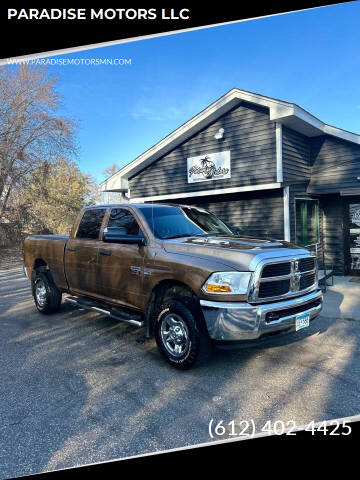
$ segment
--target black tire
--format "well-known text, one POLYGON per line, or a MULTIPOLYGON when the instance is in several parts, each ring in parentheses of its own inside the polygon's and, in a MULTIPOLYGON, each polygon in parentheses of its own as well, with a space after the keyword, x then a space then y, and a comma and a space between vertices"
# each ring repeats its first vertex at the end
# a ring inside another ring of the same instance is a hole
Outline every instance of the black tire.
POLYGON ((35 303, 36 307, 38 311, 44 314, 48 314, 56 312, 60 308, 62 297, 62 295, 55 285, 49 273, 43 272, 36 272, 33 278, 32 283, 32 290, 35 303))
POLYGON ((212 355, 213 351, 212 345, 203 321, 201 309, 194 300, 185 297, 177 299, 171 299, 165 302, 157 311, 155 315, 155 319, 154 332, 157 345, 160 352, 171 366, 184 370, 191 368, 196 362, 205 361, 212 355), (178 336, 176 331, 171 331, 171 327, 179 329, 178 336), (171 317, 174 322, 172 326, 169 325, 171 317))

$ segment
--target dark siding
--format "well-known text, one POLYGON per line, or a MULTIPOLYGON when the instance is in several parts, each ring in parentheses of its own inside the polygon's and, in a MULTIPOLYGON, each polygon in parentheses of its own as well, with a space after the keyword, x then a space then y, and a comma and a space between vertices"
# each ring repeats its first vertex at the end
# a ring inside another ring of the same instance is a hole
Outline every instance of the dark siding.
POLYGON ((336 274, 340 275, 344 275, 344 225, 343 206, 341 197, 338 195, 325 195, 321 197, 320 202, 321 208, 323 212, 323 222, 324 240, 323 244, 325 257, 325 262, 328 269, 334 265, 336 274))
POLYGON ((221 219, 230 225, 241 227, 245 236, 246 235, 262 238, 270 237, 280 239, 284 239, 283 195, 283 190, 280 189, 257 192, 251 192, 239 194, 225 195, 217 195, 216 198, 212 197, 206 197, 190 198, 186 200, 181 200, 181 204, 189 204, 204 208, 209 211, 214 213, 221 219))
POLYGON ((131 198, 179 193, 190 191, 196 191, 272 183, 276 182, 276 152, 275 123, 269 120, 268 110, 262 107, 243 104, 235 108, 172 151, 137 174, 129 180, 131 198), (208 153, 230 150, 231 154, 231 179, 215 180, 189 184, 187 182, 187 158, 208 153), (213 137, 220 127, 225 129, 224 139, 219 141, 213 137))
POLYGON ((334 137, 326 136, 320 136, 312 139, 311 155, 313 167, 312 168, 311 181, 309 187, 309 192, 322 193, 338 192, 350 188, 360 188, 360 181, 356 179, 360 176, 360 146, 334 137))
POLYGON ((282 147, 283 169, 283 174, 284 182, 296 182, 298 181, 303 182, 308 179, 310 179, 311 168, 310 161, 310 143, 309 138, 295 131, 285 127, 282 128, 282 147))

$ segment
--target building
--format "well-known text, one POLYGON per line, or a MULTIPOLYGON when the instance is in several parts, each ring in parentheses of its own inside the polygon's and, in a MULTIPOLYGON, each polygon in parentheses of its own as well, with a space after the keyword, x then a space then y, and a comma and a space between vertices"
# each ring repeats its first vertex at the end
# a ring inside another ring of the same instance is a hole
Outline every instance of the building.
POLYGON ((228 224, 240 227, 244 233, 251 236, 281 238, 317 250, 320 262, 324 259, 327 267, 334 266, 336 274, 360 274, 360 135, 328 125, 295 104, 236 89, 232 89, 216 101, 102 183, 101 187, 104 192, 126 192, 129 201, 186 203, 203 207, 215 213, 228 224))

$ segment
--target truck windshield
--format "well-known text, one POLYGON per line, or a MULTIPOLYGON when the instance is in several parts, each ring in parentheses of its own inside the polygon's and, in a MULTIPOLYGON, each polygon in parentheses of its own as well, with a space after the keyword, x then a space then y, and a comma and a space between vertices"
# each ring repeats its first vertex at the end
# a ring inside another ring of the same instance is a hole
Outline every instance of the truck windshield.
POLYGON ((231 236, 235 235, 229 227, 222 222, 219 218, 205 210, 194 207, 182 206, 171 206, 148 205, 138 207, 141 212, 144 216, 150 228, 154 233, 155 236, 162 239, 166 239, 189 236, 199 236, 214 235, 231 236))

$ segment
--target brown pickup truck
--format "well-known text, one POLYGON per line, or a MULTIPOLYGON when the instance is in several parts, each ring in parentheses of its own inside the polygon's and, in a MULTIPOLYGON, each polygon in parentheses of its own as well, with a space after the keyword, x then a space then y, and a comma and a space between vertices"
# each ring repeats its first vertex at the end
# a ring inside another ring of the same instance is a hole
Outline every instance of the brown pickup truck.
POLYGON ((69 235, 37 235, 26 237, 24 244, 24 270, 30 280, 37 309, 46 315, 60 308, 63 293, 67 294, 65 300, 81 307, 97 311, 138 327, 145 327, 147 336, 154 335, 160 351, 171 365, 183 369, 191 367, 201 352, 209 352, 214 344, 226 346, 256 342, 270 334, 291 332, 308 326, 310 321, 321 311, 323 296, 318 286, 316 258, 306 250, 281 240, 259 239, 243 236, 234 228, 227 225, 214 215, 200 208, 183 205, 145 204, 122 204, 87 207, 81 211, 69 235))

